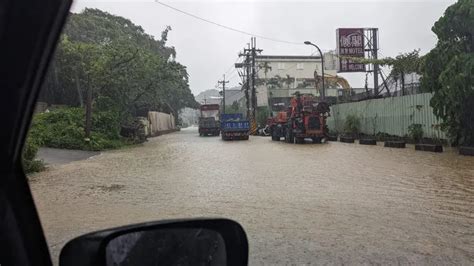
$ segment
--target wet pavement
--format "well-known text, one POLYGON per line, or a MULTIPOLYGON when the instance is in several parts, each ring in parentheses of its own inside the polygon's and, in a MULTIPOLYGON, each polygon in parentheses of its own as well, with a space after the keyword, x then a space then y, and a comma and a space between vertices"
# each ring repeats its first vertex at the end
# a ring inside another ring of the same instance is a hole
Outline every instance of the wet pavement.
POLYGON ((474 157, 459 156, 452 149, 440 154, 416 151, 409 145, 404 149, 395 149, 378 146, 338 143, 296 145, 273 141, 264 137, 252 137, 249 141, 225 142, 216 137, 199 137, 195 127, 152 139, 143 145, 103 153, 85 160, 52 166, 46 171, 31 176, 31 186, 53 256, 56 261, 61 247, 70 239, 83 233, 108 227, 153 220, 190 217, 227 217, 242 223, 250 242, 250 265, 301 264, 447 264, 474 265, 474 157))
POLYGON ((83 160, 99 154, 100 152, 93 151, 73 150, 59 149, 42 147, 38 151, 37 155, 37 159, 41 160, 48 165, 66 164, 74 161, 83 160))

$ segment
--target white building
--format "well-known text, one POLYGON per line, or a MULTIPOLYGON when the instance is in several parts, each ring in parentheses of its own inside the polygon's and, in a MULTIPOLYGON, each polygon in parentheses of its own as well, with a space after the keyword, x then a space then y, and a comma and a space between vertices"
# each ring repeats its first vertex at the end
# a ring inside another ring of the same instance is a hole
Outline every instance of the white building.
MULTIPOLYGON (((289 99, 297 90, 301 93, 311 93, 314 95, 319 95, 319 91, 316 90, 315 85, 314 73, 316 69, 317 76, 321 76, 321 58, 318 56, 302 56, 268 55, 261 55, 256 57, 257 75, 257 106, 268 106, 270 100, 273 102, 285 98, 289 99)), ((333 52, 324 54, 325 62, 325 75, 329 75, 336 76, 336 59, 333 52)), ((326 89, 326 96, 337 96, 337 89, 326 89)))

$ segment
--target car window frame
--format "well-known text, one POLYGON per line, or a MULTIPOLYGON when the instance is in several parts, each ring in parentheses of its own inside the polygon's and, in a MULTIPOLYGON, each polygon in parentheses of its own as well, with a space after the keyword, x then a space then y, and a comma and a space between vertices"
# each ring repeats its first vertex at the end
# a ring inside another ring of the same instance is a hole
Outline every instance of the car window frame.
POLYGON ((52 265, 46 241, 26 176, 22 168, 22 151, 33 113, 35 103, 40 91, 41 85, 45 78, 47 67, 52 57, 71 5, 72 0, 16 1, 11 0, 4 4, 5 9, 0 19, 2 28, 0 34, 0 88, 2 88, 2 97, 0 97, 0 109, 3 116, 0 144, 0 227, 0 265, 52 265))

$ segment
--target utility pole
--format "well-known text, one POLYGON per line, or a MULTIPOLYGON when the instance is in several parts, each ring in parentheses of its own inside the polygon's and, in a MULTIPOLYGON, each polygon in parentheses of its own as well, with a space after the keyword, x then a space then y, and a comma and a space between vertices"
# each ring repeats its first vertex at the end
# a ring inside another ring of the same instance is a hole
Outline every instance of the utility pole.
POLYGON ((250 74, 249 76, 250 71, 250 67, 249 60, 250 56, 249 52, 250 50, 250 46, 248 43, 248 49, 244 48, 244 52, 243 53, 239 53, 239 57, 245 57, 244 62, 245 63, 235 64, 236 69, 237 68, 242 68, 243 70, 243 74, 242 78, 243 88, 246 100, 246 116, 248 120, 250 117, 250 101, 249 92, 250 84, 249 86, 250 78, 250 74))
POLYGON ((229 82, 225 80, 225 74, 223 75, 223 79, 222 81, 218 81, 218 84, 222 84, 222 90, 223 94, 222 92, 223 102, 223 114, 225 114, 225 106, 226 108, 225 99, 225 84, 229 82))
POLYGON ((251 76, 252 82, 251 81, 252 87, 252 113, 254 120, 256 117, 257 102, 256 89, 256 80, 255 82, 256 76, 256 59, 257 53, 261 53, 263 49, 256 49, 256 37, 252 37, 251 42, 252 43, 251 50, 251 55, 252 63, 251 61, 252 66, 251 70, 252 70, 251 76))
POLYGON ((246 98, 247 114, 247 118, 251 119, 254 124, 255 124, 256 111, 257 107, 256 86, 256 81, 255 83, 256 75, 256 59, 257 53, 261 53, 263 50, 256 48, 256 38, 252 36, 250 45, 248 43, 248 48, 244 48, 244 52, 239 54, 239 57, 245 57, 243 64, 236 64, 236 68, 244 68, 244 78, 243 84, 245 84, 244 89, 245 94, 246 98))

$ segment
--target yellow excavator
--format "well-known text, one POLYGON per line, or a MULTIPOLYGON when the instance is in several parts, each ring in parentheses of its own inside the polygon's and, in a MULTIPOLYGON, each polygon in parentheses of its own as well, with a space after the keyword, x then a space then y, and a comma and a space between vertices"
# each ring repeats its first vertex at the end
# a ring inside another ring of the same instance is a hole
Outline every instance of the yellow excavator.
MULTIPOLYGON (((350 96, 351 92, 351 87, 346 79, 340 76, 327 74, 325 73, 324 77, 325 85, 326 88, 339 88, 339 87, 343 89, 343 97, 345 97, 350 96)), ((316 85, 317 89, 322 87, 322 80, 320 75, 315 71, 314 75, 317 84, 316 85)))
POLYGON ((325 80, 326 84, 336 86, 338 85, 345 90, 350 90, 351 87, 350 86, 347 80, 344 78, 336 75, 336 76, 325 74, 325 80))
MULTIPOLYGON (((325 83, 328 85, 333 85, 330 87, 337 87, 338 85, 345 90, 349 91, 351 87, 346 79, 342 77, 336 75, 332 75, 325 73, 324 75, 325 83)), ((316 84, 318 88, 322 86, 322 82, 321 75, 316 71, 314 71, 314 77, 317 84, 316 84)))

